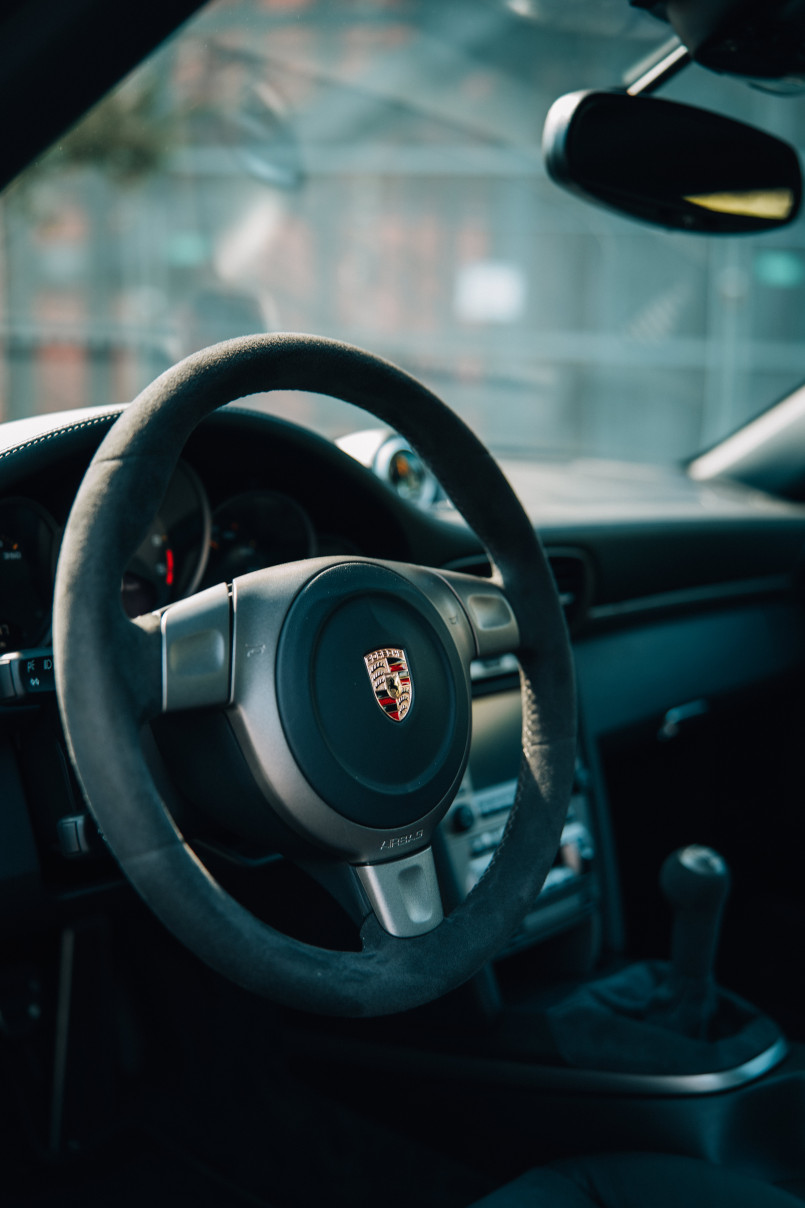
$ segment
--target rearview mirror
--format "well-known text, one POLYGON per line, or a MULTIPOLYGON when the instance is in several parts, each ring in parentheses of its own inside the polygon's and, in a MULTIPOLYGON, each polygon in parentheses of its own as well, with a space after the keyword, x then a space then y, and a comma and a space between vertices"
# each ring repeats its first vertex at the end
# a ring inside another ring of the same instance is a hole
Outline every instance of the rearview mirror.
POLYGON ((769 134, 729 118, 675 102, 623 93, 578 92, 562 96, 550 109, 544 129, 543 150, 548 173, 555 182, 586 199, 659 226, 709 234, 733 234, 775 229, 791 222, 798 213, 803 188, 798 156, 791 146, 769 134))

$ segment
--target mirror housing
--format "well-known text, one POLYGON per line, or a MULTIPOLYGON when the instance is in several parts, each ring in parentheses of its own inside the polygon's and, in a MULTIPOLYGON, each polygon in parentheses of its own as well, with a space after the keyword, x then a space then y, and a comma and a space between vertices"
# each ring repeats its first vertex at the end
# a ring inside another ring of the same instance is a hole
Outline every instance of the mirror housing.
POLYGON ((755 80, 791 80, 801 83, 803 66, 803 44, 805 40, 805 0, 630 0, 633 6, 649 10, 652 14, 669 23, 694 60, 709 70, 748 77, 755 80))
POLYGON ((548 175, 558 184, 585 199, 655 225, 692 232, 730 235, 776 229, 793 221, 799 211, 802 193, 802 177, 798 156, 792 147, 774 136, 727 117, 679 103, 620 92, 581 91, 560 97, 551 107, 544 127, 543 152, 548 175))

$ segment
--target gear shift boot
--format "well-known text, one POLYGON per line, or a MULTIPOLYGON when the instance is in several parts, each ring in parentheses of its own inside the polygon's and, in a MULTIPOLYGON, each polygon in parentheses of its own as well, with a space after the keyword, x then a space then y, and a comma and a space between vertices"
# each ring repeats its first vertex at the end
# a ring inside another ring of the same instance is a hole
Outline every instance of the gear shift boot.
POLYGON ((605 978, 582 985, 547 1010, 547 1023, 556 1052, 565 1063, 577 1068, 660 1075, 679 1075, 715 1072, 738 1067, 758 1056, 782 1038, 778 1026, 746 1001, 716 986, 713 971, 722 915, 729 888, 729 872, 725 861, 709 848, 694 846, 675 851, 663 864, 659 883, 674 913, 670 962, 640 962, 605 978))
POLYGON ((767 1050, 781 1038, 781 1031, 771 1019, 737 996, 723 990, 714 991, 712 1012, 707 1038, 690 1035, 674 1026, 686 1014, 684 1001, 680 1009, 667 1008, 670 965, 659 961, 637 963, 615 974, 579 987, 547 1011, 547 1022, 556 1053, 565 1064, 579 1069, 662 1075, 686 1075, 716 1072, 739 1067, 767 1050))

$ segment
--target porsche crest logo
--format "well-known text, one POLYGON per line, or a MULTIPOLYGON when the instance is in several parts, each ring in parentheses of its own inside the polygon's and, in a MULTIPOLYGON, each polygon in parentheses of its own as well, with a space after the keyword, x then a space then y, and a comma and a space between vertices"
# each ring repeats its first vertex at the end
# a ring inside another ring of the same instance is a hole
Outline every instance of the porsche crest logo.
POLYGON ((405 651, 400 648, 381 648, 366 655, 364 660, 377 703, 384 713, 395 722, 402 722, 411 710, 413 697, 413 687, 405 651))

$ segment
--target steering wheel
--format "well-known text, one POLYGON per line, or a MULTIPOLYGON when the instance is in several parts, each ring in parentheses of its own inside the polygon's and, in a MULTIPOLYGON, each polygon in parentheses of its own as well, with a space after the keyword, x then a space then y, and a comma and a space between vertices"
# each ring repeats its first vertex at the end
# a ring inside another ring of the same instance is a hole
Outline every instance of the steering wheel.
POLYGON ((242 986, 297 1009, 347 1016, 379 1015, 418 1006, 463 983, 504 945, 537 896, 559 843, 574 773, 576 712, 569 641, 551 572, 530 523, 497 464, 464 423, 418 381, 382 359, 337 341, 298 334, 233 339, 193 355, 159 377, 126 409, 102 442, 81 484, 65 532, 56 580, 53 627, 58 701, 73 763, 98 828, 134 888, 174 935, 209 965, 242 986), (121 609, 120 582, 159 505, 186 440, 201 418, 232 399, 272 389, 296 389, 329 394, 358 405, 401 433, 422 456, 490 553, 495 569, 493 580, 361 557, 321 558, 255 571, 131 622, 121 609), (222 762, 233 747, 256 787, 253 800, 223 802, 236 830, 247 837, 265 834, 268 821, 295 858, 315 863, 349 894, 360 923, 361 951, 333 951, 300 942, 267 926, 224 890, 184 839, 159 792, 141 744, 141 729, 163 713, 196 709, 219 722, 222 762), (502 843, 483 877, 465 900, 446 915, 429 842, 462 781, 469 753, 471 723, 470 662, 514 651, 521 665, 522 755, 516 799, 502 843))

